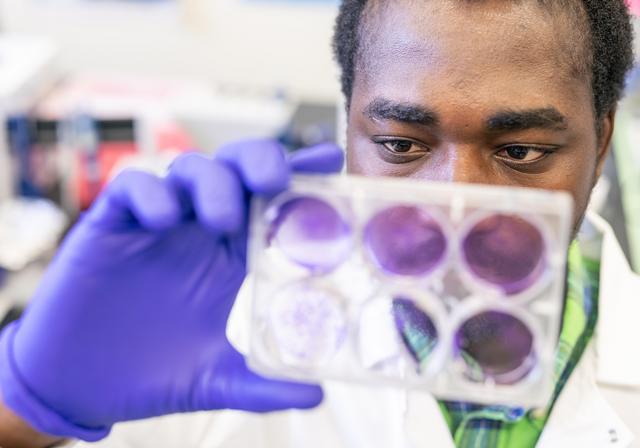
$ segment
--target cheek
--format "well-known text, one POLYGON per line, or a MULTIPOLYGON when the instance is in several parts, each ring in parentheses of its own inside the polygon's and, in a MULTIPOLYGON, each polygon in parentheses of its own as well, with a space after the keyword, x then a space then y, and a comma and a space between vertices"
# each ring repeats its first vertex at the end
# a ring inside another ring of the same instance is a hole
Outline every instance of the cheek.
POLYGON ((521 185, 536 188, 560 191, 566 191, 572 195, 574 202, 574 227, 576 230, 580 223, 588 205, 590 195, 596 179, 595 171, 596 165, 595 149, 591 148, 572 151, 562 155, 553 165, 553 167, 547 172, 533 176, 526 182, 522 182, 521 185))

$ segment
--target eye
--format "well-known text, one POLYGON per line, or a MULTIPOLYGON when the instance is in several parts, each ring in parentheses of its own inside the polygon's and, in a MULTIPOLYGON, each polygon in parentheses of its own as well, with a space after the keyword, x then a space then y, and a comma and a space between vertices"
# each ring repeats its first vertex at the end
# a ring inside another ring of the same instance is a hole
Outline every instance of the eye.
POLYGON ((391 140, 384 142, 380 143, 388 150, 394 153, 405 154, 411 151, 414 146, 418 146, 412 142, 408 140, 391 140))
POLYGON ((398 164, 409 163, 422 158, 430 152, 429 148, 422 144, 409 139, 379 136, 372 137, 372 142, 376 144, 379 156, 388 163, 398 164))
POLYGON ((501 158, 508 162, 517 163, 532 163, 540 160, 552 152, 552 149, 542 147, 518 145, 512 145, 502 149, 496 154, 501 158))

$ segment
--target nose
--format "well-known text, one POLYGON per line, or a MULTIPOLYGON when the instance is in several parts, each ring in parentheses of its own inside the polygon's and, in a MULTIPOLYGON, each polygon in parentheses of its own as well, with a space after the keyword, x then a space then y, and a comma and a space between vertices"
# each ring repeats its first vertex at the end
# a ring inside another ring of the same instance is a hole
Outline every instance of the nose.
POLYGON ((484 151, 476 146, 460 145, 451 144, 446 147, 435 148, 432 153, 429 161, 414 174, 422 179, 446 182, 471 183, 485 184, 496 182, 495 176, 487 159, 484 151))

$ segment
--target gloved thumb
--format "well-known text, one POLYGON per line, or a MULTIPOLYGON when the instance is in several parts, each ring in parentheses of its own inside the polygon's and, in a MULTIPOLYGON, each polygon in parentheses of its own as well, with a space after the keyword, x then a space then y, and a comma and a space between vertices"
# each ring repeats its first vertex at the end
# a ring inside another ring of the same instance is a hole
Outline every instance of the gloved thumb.
POLYGON ((232 349, 223 359, 218 359, 215 366, 200 379, 200 385, 199 390, 204 394, 198 410, 230 409, 261 413, 289 409, 307 409, 312 408, 320 404, 323 398, 323 391, 318 385, 314 385, 267 379, 249 370, 243 355, 232 349))

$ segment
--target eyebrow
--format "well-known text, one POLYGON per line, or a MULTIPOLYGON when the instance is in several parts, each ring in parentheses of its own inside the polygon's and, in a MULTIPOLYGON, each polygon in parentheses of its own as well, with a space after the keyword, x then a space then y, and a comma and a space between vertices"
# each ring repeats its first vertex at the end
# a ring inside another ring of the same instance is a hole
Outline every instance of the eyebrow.
POLYGON ((406 123, 417 124, 427 126, 433 126, 439 124, 439 119, 437 114, 431 110, 422 106, 413 103, 397 102, 382 98, 375 98, 364 110, 364 114, 373 120, 391 120, 406 123))
POLYGON ((509 131, 517 131, 537 128, 555 130, 564 130, 568 129, 566 117, 553 107, 542 108, 526 110, 507 110, 501 111, 495 114, 486 121, 486 128, 490 131, 494 132, 509 131))
MULTIPOLYGON (((568 126, 566 117, 553 107, 540 108, 520 110, 508 109, 497 112, 486 120, 485 126, 488 131, 493 132, 519 131, 533 129, 567 130, 568 126)), ((437 113, 426 107, 408 102, 398 102, 383 98, 375 98, 364 110, 364 114, 373 120, 391 120, 406 123, 428 126, 437 126, 440 122, 437 113)))

